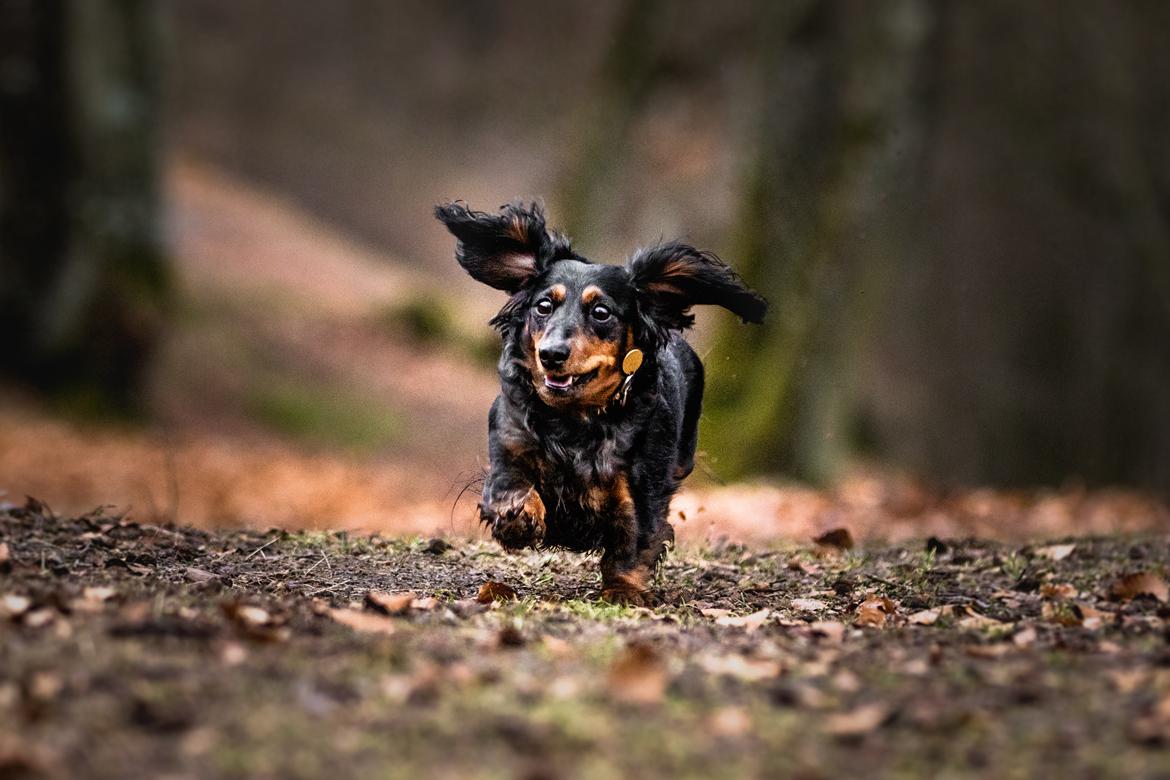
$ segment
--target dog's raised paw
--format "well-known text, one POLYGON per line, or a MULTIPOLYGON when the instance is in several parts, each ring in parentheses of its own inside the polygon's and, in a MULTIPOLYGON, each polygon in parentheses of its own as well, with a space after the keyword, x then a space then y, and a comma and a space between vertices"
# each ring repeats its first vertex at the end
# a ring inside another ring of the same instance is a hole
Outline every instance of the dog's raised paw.
POLYGON ((603 588, 600 599, 612 604, 636 607, 649 607, 654 606, 656 600, 651 590, 641 590, 625 585, 617 585, 603 588))
POLYGON ((545 510, 543 502, 535 489, 531 489, 517 499, 496 509, 481 509, 481 514, 484 521, 490 525, 492 535, 505 549, 519 549, 538 546, 543 539, 545 530, 544 516, 545 510))

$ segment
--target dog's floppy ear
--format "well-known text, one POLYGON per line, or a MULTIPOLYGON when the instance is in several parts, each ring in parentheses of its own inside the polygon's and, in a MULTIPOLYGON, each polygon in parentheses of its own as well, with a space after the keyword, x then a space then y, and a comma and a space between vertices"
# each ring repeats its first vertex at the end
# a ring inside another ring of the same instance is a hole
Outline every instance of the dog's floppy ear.
POLYGON ((637 292, 638 304, 643 316, 655 331, 680 330, 690 327, 695 319, 689 310, 693 305, 712 304, 722 306, 739 316, 744 322, 761 323, 767 310, 767 301, 748 287, 737 273, 715 255, 678 242, 670 242, 637 251, 626 264, 637 292))
POLYGON ((435 215, 458 240, 456 252, 456 260, 474 279, 495 288, 514 294, 543 271, 552 258, 558 245, 548 233, 543 213, 538 205, 511 204, 504 206, 498 215, 470 210, 465 204, 455 202, 437 205, 435 215))

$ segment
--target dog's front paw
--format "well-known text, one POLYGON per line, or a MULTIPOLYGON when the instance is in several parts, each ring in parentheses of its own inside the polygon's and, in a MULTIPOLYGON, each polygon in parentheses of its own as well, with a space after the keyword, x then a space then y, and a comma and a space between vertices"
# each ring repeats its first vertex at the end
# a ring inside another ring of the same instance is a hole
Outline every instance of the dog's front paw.
POLYGON ((653 594, 650 590, 641 590, 624 584, 603 588, 601 595, 602 600, 612 604, 636 607, 649 607, 654 605, 655 601, 653 594))
POLYGON ((621 571, 608 571, 603 576, 603 587, 601 595, 602 600, 612 603, 630 606, 645 607, 653 606, 656 600, 647 583, 648 573, 645 567, 639 566, 629 570, 621 571))
POLYGON ((481 518, 490 528, 493 537, 506 549, 518 549, 538 546, 543 539, 545 532, 545 506, 534 488, 491 507, 481 507, 481 518))

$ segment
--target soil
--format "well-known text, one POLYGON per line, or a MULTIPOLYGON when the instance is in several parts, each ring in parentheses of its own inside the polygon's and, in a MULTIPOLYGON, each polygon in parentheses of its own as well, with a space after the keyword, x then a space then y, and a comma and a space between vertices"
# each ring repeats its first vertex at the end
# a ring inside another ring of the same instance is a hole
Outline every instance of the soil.
POLYGON ((857 548, 845 530, 805 544, 690 546, 672 552, 655 581, 662 605, 651 610, 600 603, 596 559, 552 551, 509 554, 486 542, 348 535, 342 532, 217 531, 140 523, 118 516, 59 517, 38 501, 0 514, 0 777, 605 777, 618 776, 969 777, 1165 777, 1170 770, 1170 649, 1167 642, 1169 538, 1164 536, 1081 538, 1038 544, 939 539, 857 548))

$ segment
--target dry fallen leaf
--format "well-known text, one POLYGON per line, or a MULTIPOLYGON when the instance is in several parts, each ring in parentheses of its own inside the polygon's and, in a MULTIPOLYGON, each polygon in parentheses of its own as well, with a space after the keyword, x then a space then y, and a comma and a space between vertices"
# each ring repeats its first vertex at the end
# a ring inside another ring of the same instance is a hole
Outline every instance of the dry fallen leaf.
POLYGON ((832 715, 826 718, 824 724, 824 731, 833 736, 844 739, 857 738, 872 732, 882 725, 890 716, 890 710, 884 705, 876 703, 862 705, 851 711, 832 715))
POLYGON ((941 617, 950 617, 953 613, 953 607, 949 605, 927 609, 916 612, 907 617, 907 622, 912 625, 918 625, 927 626, 934 625, 941 617))
POLYGON ((363 611, 345 608, 335 608, 330 610, 328 614, 333 620, 358 632, 388 635, 393 634, 396 629, 394 621, 387 617, 363 611))
POLYGON ((865 600, 857 607, 855 624, 860 625, 880 628, 885 626, 889 618, 896 614, 896 604, 889 598, 882 596, 874 596, 865 600))
POLYGON ((116 589, 109 586, 93 586, 84 588, 82 594, 84 599, 88 601, 103 602, 108 600, 117 595, 116 589))
POLYGON ((1069 600, 1075 598, 1078 592, 1076 587, 1067 583, 1046 583, 1041 586, 1040 591, 1041 595, 1046 599, 1059 600, 1069 600))
POLYGON ((417 598, 417 594, 411 591, 390 593, 378 590, 368 590, 365 599, 366 604, 373 609, 388 615, 402 615, 409 611, 413 603, 417 598))
POLYGON ((724 616, 716 619, 716 624, 722 626, 744 628, 746 632, 751 633, 766 623, 771 614, 770 610, 766 608, 744 616, 724 616))
POLYGON ((809 629, 812 636, 823 638, 835 643, 843 641, 846 631, 846 627, 841 621, 817 621, 809 624, 809 629))
POLYGON ((828 605, 824 602, 817 599, 798 598, 791 601, 791 606, 798 611, 809 612, 817 612, 827 609, 828 605))
POLYGON ((479 603, 484 604, 491 603, 496 601, 517 599, 517 593, 515 589, 505 583, 496 581, 487 581, 479 589, 476 599, 479 603))
POLYGON ((269 625, 272 621, 272 616, 268 611, 260 607, 246 604, 236 604, 229 612, 229 616, 238 622, 246 624, 250 626, 264 626, 269 625))
POLYGON ((814 542, 819 545, 845 550, 854 548, 854 541, 849 530, 845 528, 836 528, 825 532, 814 538, 814 542))
POLYGON ((218 579, 218 575, 204 569, 192 566, 185 569, 185 578, 189 581, 195 583, 206 583, 214 581, 218 579))
POLYGON ((1012 636, 1012 641, 1015 646, 1022 648, 1031 647, 1037 639, 1037 632, 1033 627, 1029 626, 1024 628, 1012 636))
POLYGON ((287 626, 283 626, 284 621, 271 614, 268 610, 258 606, 229 601, 221 604, 222 611, 236 626, 243 634, 252 639, 267 641, 286 641, 292 633, 287 626))
POLYGON ((1113 584, 1110 593, 1111 597, 1117 600, 1127 601, 1143 596, 1151 597, 1163 603, 1170 600, 1170 588, 1162 577, 1149 572, 1140 572, 1122 577, 1113 584))
POLYGON ((1111 613, 1105 612, 1085 603, 1074 603, 1073 609, 1080 622, 1080 626, 1089 630, 1097 630, 1103 627, 1106 620, 1112 617, 1111 613))
POLYGON ((999 627, 1003 625, 1001 621, 985 616, 977 612, 969 606, 964 607, 965 616, 959 619, 958 623, 960 627, 968 629, 987 629, 999 627))
POLYGON ((56 613, 52 610, 48 608, 40 608, 23 613, 22 620, 23 625, 33 628, 40 628, 45 626, 52 622, 56 617, 56 613))
POLYGON ((968 655, 975 658, 992 659, 997 659, 1002 657, 1013 651, 1013 646, 1005 643, 997 643, 993 644, 974 644, 966 646, 965 650, 968 655))
POLYGON ((735 654, 722 656, 712 655, 700 657, 697 664, 708 673, 714 675, 728 676, 747 682, 755 682, 780 676, 782 669, 779 663, 771 660, 751 659, 741 655, 735 654))
POLYGON ((430 611, 435 609, 439 604, 438 598, 433 597, 415 598, 411 604, 411 609, 422 611, 430 611))
POLYGON ((1074 552, 1076 548, 1076 544, 1058 544, 1038 548, 1034 551, 1036 556, 1054 561, 1060 561, 1066 558, 1074 552))
POLYGON ((700 610, 701 614, 706 617, 719 618, 727 616, 731 614, 730 609, 718 608, 705 608, 700 610))
POLYGON ((707 719, 707 728, 714 735, 725 738, 733 738, 742 736, 750 731, 752 726, 751 718, 743 708, 732 706, 724 706, 714 711, 707 719))
POLYGON ((626 647, 611 666, 608 675, 608 691, 615 700, 629 704, 646 705, 656 704, 662 700, 668 680, 664 663, 658 653, 649 645, 642 643, 633 643, 626 647))
POLYGON ((24 596, 16 594, 7 594, 0 598, 0 617, 9 618, 16 618, 21 616, 31 608, 32 604, 31 600, 24 596))

